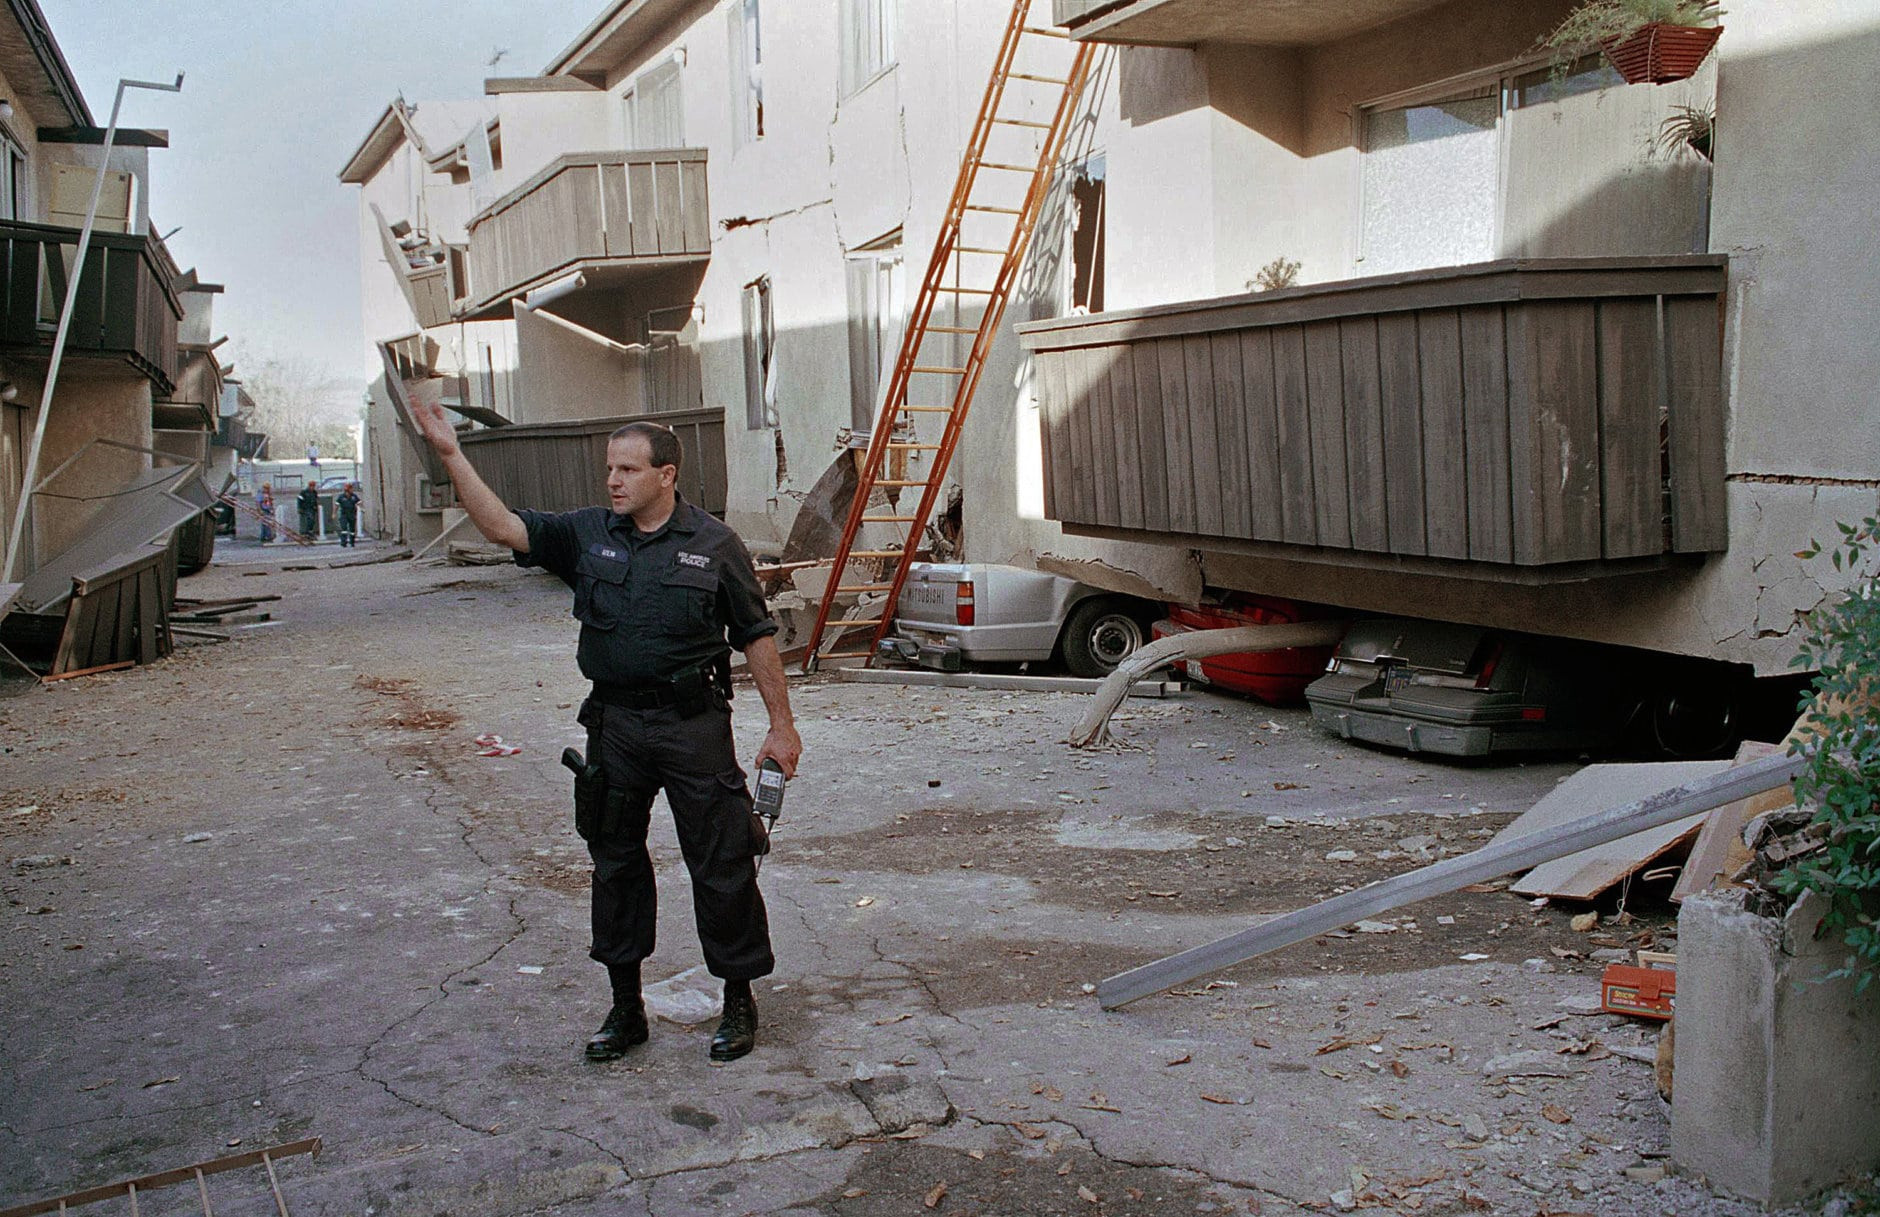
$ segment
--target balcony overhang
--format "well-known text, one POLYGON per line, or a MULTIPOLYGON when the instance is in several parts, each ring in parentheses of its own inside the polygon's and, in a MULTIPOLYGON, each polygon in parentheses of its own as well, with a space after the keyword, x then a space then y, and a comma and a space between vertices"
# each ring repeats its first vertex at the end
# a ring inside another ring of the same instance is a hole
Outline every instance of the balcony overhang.
POLYGON ((1728 264, 1721 254, 1664 257, 1515 260, 1394 275, 1019 325, 1023 344, 1037 358, 1046 514, 1070 532, 1223 552, 1294 564, 1331 565, 1531 586, 1627 576, 1691 563, 1727 547, 1720 313, 1728 264))
MULTIPOLYGON (((178 331, 185 311, 175 289, 179 270, 156 235, 92 233, 66 343, 66 358, 94 366, 94 374, 115 375, 122 367, 151 381, 158 395, 168 397, 176 387, 179 368, 178 331)), ((67 289, 66 269, 81 232, 72 227, 0 221, 0 254, 9 270, 11 290, 0 299, 0 348, 8 357, 26 360, 49 359, 67 289)))
POLYGON ((689 8, 699 5, 699 0, 618 0, 609 7, 544 69, 543 76, 573 76, 595 86, 604 86, 610 73, 624 63, 630 61, 635 51, 648 43, 653 35, 689 8))
POLYGON ((585 279, 584 290, 615 288, 672 267, 703 265, 710 257, 711 242, 705 149, 666 149, 565 154, 473 217, 468 223, 471 296, 456 309, 457 320, 507 319, 514 300, 577 273, 585 279))
POLYGON ((1182 46, 1213 42, 1284 46, 1308 46, 1336 41, 1436 6, 1444 0, 1054 0, 1054 20, 1078 40, 1112 43, 1182 46))

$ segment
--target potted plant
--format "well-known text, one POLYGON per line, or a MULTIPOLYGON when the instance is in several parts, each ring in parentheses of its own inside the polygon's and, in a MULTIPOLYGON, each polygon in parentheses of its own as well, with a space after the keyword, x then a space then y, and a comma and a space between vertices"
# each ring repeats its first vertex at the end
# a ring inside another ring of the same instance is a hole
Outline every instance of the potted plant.
POLYGON ((1706 160, 1713 160, 1716 116, 1713 106, 1676 105, 1662 123, 1652 143, 1653 151, 1673 158, 1687 148, 1706 160))
POLYGON ((1690 77, 1710 52, 1723 28, 1713 23, 1722 13, 1715 0, 1584 0, 1543 42, 1557 55, 1557 67, 1596 46, 1603 50, 1612 65, 1628 83, 1666 83, 1690 77))

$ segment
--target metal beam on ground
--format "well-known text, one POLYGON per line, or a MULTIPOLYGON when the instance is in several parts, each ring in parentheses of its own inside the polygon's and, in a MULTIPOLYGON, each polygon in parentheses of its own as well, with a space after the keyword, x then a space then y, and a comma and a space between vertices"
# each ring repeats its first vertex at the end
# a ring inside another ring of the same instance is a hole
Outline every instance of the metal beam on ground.
POLYGON ((1101 1007, 1112 1010, 1143 997, 1381 913, 1520 870, 1776 788, 1798 776, 1807 761, 1802 754, 1781 753, 1731 768, 1625 805, 1483 847, 1271 919, 1253 927, 1102 980, 1096 989, 1101 1007))

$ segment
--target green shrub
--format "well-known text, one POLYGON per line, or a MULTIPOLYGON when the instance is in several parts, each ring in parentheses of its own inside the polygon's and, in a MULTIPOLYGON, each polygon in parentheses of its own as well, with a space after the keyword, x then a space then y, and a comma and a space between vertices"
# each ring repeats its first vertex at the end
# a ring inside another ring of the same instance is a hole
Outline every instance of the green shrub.
POLYGON ((1839 524, 1841 539, 1830 548, 1814 541, 1796 556, 1807 559, 1828 551, 1835 568, 1856 576, 1845 593, 1816 609, 1807 620, 1801 648, 1792 664, 1818 671, 1801 709, 1814 719, 1814 735, 1791 744, 1792 750, 1806 755, 1808 764, 1796 781, 1798 806, 1813 806, 1815 823, 1828 829, 1828 845, 1772 877, 1775 889, 1790 896, 1813 890, 1831 902, 1824 928, 1841 931, 1851 953, 1847 965, 1835 975, 1854 975, 1859 992, 1880 975, 1880 578, 1867 562, 1869 553, 1880 554, 1880 513, 1857 525, 1839 524))
POLYGON ((1570 12, 1563 22, 1541 42, 1545 48, 1568 56, 1596 49, 1603 39, 1624 37, 1648 24, 1659 22, 1681 26, 1704 26, 1723 14, 1715 0, 1588 0, 1570 12))

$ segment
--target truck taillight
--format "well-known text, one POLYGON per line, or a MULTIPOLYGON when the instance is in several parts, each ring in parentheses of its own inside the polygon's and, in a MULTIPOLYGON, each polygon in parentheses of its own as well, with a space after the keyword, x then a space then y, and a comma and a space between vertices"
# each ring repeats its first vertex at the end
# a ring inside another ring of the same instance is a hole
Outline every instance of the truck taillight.
POLYGON ((963 626, 972 626, 975 622, 975 593, 974 584, 968 580, 956 584, 956 624, 963 626))

